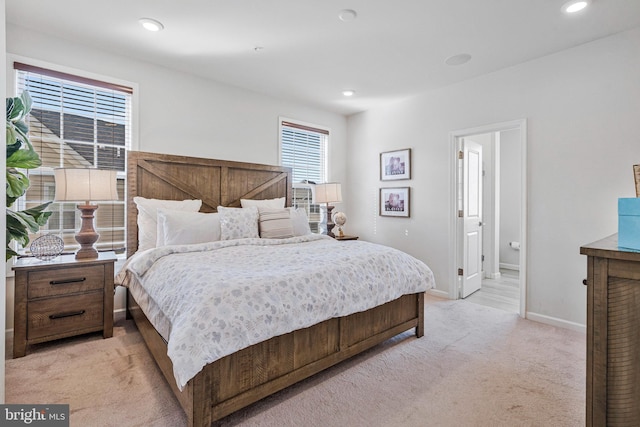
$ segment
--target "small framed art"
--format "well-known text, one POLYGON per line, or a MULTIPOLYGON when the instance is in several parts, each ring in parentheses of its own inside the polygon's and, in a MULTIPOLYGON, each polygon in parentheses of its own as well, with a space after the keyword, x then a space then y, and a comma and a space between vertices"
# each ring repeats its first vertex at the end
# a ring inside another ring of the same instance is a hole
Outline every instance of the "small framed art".
POLYGON ((410 179, 411 175, 411 148, 387 152, 380 153, 380 179, 384 181, 387 180, 395 180, 410 179))
POLYGON ((396 187, 394 188, 380 188, 380 195, 379 199, 380 211, 380 216, 401 217, 410 217, 410 187, 396 187))

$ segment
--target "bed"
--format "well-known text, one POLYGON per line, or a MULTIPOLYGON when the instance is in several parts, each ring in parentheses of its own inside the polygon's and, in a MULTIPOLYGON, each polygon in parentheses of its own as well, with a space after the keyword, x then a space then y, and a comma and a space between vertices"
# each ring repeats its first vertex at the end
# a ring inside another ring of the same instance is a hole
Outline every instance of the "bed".
MULTIPOLYGON (((425 278, 424 289, 420 291, 401 295, 371 308, 325 320, 259 341, 208 363, 184 384, 176 380, 176 370, 170 357, 171 348, 166 338, 167 332, 155 327, 158 323, 152 314, 148 318, 139 301, 146 299, 138 292, 138 297, 134 296, 133 286, 127 294, 128 315, 133 318, 150 351, 186 414, 189 426, 208 426, 226 416, 280 390, 315 374, 407 330, 414 328, 418 338, 424 335, 424 290, 434 285, 432 275, 425 278)), ((127 255, 132 262, 132 255, 139 249, 138 211, 133 198, 140 198, 179 201, 189 199, 203 200, 199 212, 216 212, 219 207, 241 207, 241 199, 267 200, 285 197, 286 206, 291 206, 292 194, 291 170, 287 168, 265 165, 141 152, 130 152, 128 161, 127 228, 127 255)), ((301 245, 321 245, 337 250, 352 242, 338 242, 326 237, 301 236, 290 239, 301 245)), ((263 251, 286 246, 288 242, 273 242, 269 239, 243 239, 257 244, 263 251)), ((214 249, 222 253, 225 246, 238 246, 227 241, 193 246, 218 246, 214 249)), ((174 250, 166 250, 174 256, 185 256, 185 253, 173 254, 174 250)), ((156 256, 165 260, 170 258, 164 254, 156 256)), ((152 253, 162 252, 152 249, 152 253)))

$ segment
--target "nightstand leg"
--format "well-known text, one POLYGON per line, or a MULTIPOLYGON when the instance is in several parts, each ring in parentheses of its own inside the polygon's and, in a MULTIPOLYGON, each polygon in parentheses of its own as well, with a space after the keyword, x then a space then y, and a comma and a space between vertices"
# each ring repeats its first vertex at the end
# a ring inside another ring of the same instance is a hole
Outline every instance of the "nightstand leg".
POLYGON ((15 277, 14 310, 14 325, 13 348, 13 357, 16 358, 25 356, 26 352, 27 330, 27 275, 23 272, 16 272, 15 277))
POLYGON ((17 339, 16 340, 14 336, 13 351, 13 357, 14 359, 18 358, 23 357, 26 355, 26 340, 21 340, 17 339))
POLYGON ((103 323, 104 327, 103 332, 103 338, 109 338, 113 336, 114 302, 115 295, 114 278, 114 263, 109 263, 105 265, 104 271, 105 276, 104 281, 105 284, 103 297, 104 301, 103 323))

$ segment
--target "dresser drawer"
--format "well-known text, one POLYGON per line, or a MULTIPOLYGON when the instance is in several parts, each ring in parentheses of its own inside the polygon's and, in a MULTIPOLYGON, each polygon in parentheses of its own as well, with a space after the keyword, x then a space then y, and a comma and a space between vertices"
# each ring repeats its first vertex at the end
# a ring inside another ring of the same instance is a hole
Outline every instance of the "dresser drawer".
POLYGON ((27 317, 27 339, 31 340, 61 334, 66 334, 76 331, 99 329, 103 324, 103 292, 92 292, 85 294, 59 297, 29 302, 27 317))
POLYGON ((104 289, 104 265, 94 265, 92 266, 81 266, 48 270, 34 271, 28 273, 28 291, 27 298, 30 299, 60 295, 82 292, 93 290, 104 289))

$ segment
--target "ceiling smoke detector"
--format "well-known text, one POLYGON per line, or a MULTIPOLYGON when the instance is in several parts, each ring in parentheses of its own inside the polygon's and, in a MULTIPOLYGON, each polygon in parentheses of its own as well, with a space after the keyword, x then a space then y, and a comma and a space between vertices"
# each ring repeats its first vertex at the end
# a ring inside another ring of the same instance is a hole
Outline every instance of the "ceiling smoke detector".
POLYGON ((472 57, 470 54, 462 53, 463 54, 459 54, 448 57, 445 61, 446 64, 452 66, 456 66, 464 64, 470 61, 472 57))
POLYGON ((351 9, 344 9, 339 12, 338 17, 341 21, 345 22, 349 22, 355 20, 357 16, 357 12, 351 9))

